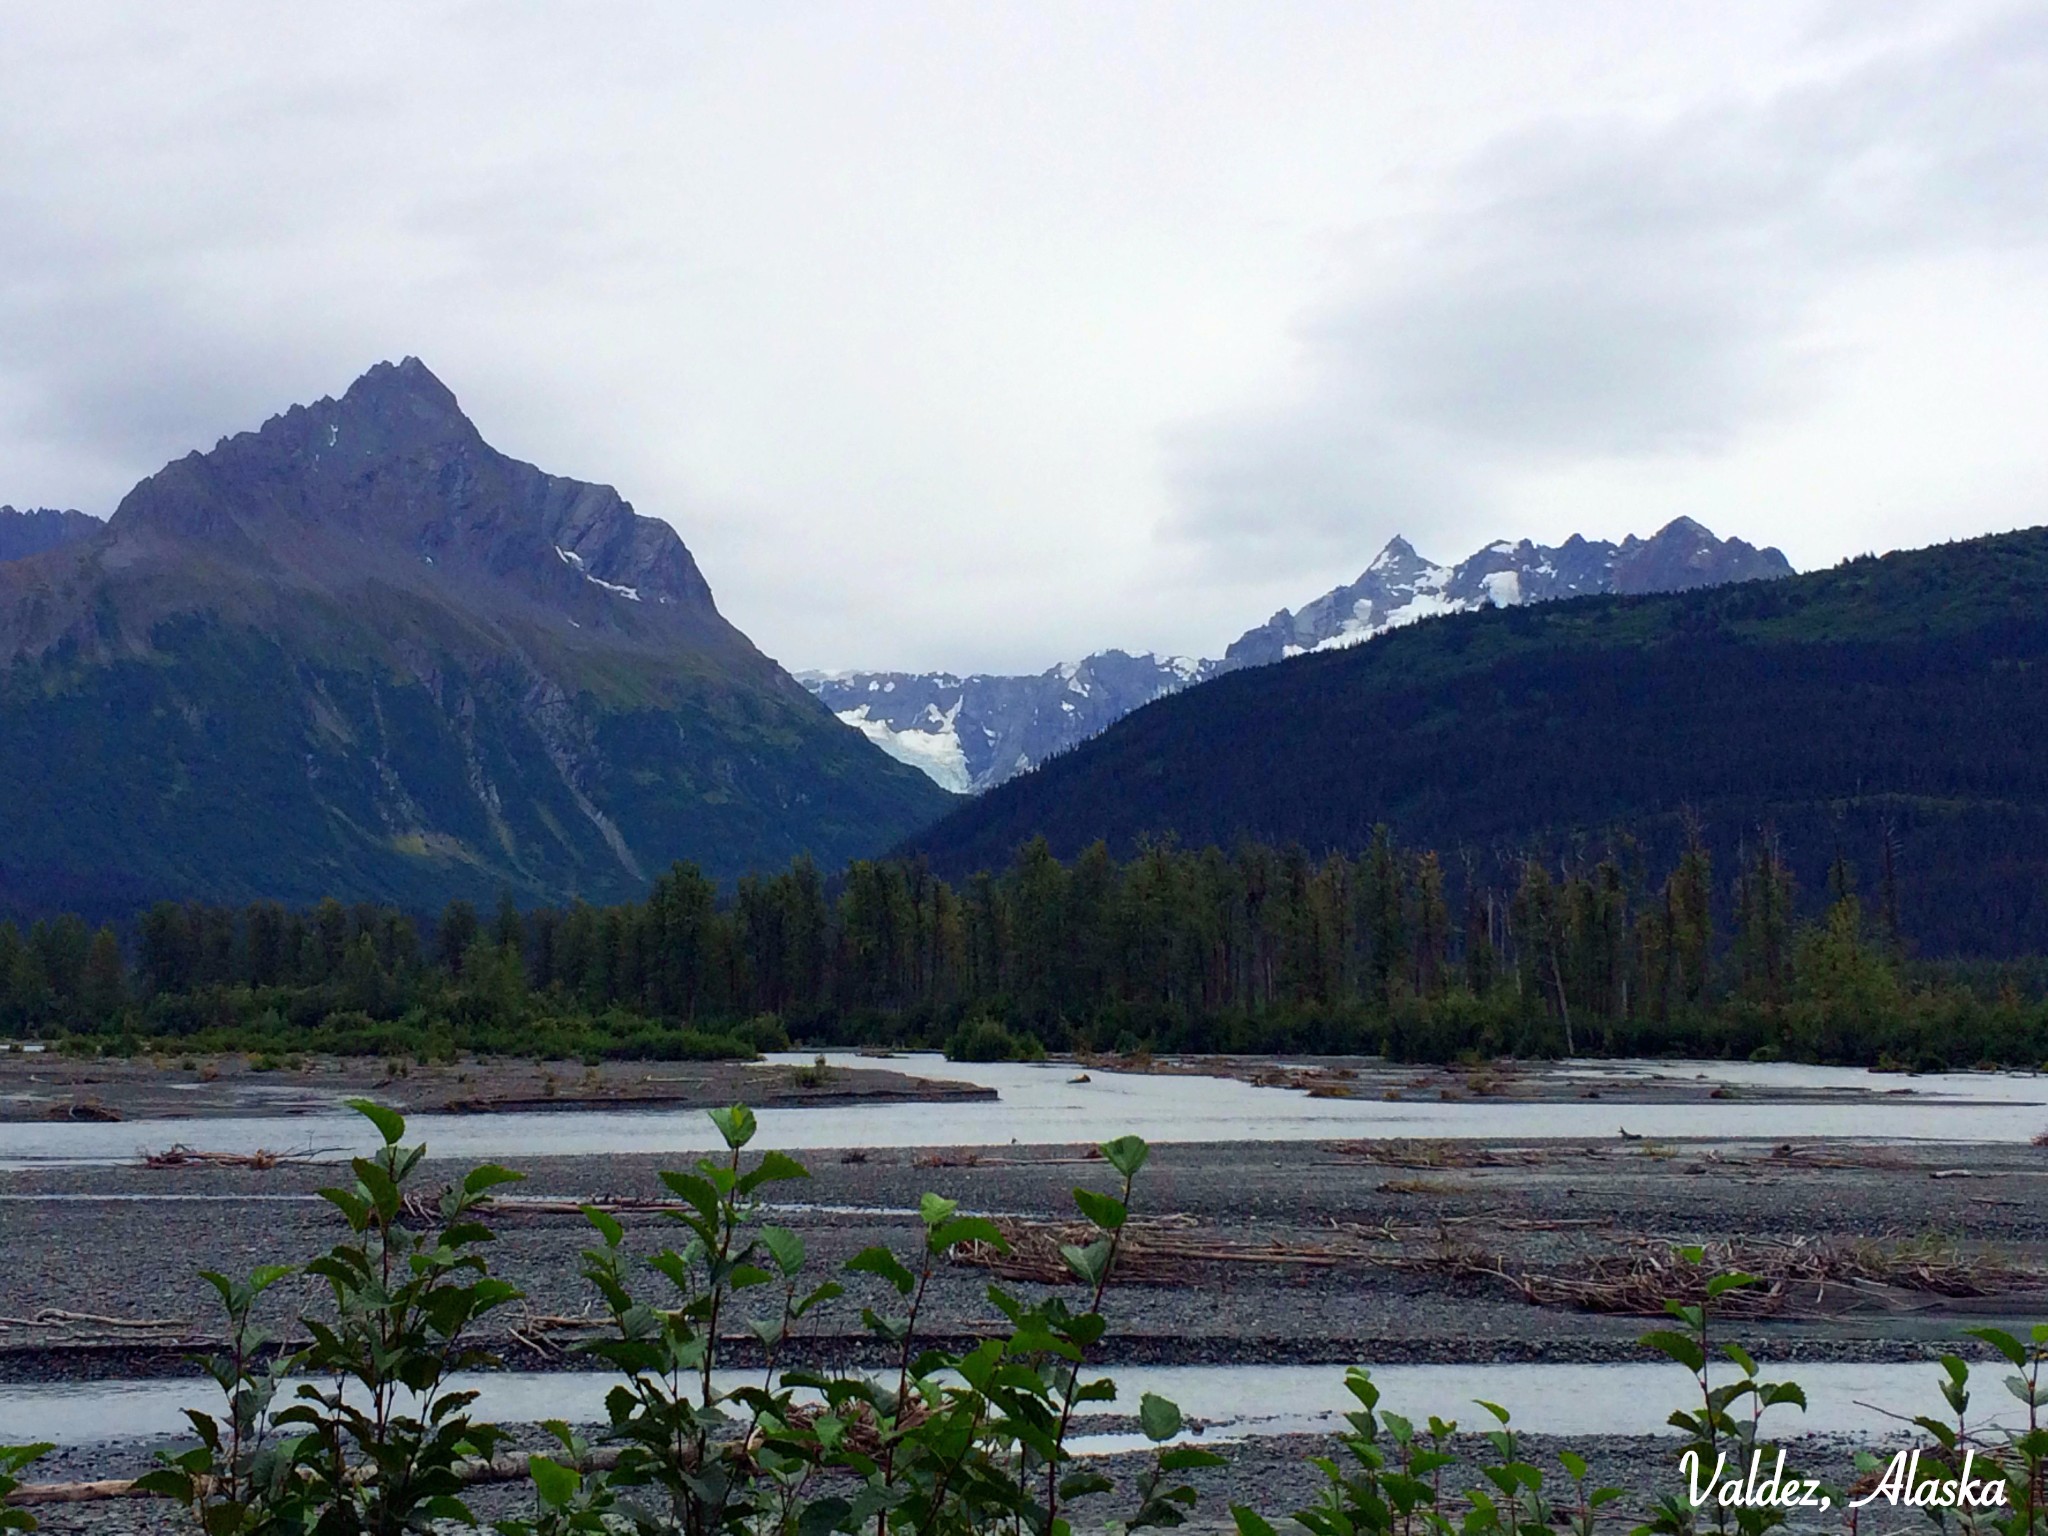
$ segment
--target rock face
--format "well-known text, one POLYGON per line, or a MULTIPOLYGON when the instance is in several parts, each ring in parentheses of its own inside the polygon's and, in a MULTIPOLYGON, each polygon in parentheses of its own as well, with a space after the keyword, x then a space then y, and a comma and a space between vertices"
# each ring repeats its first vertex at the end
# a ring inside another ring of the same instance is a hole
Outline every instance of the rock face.
POLYGON ((638 515, 612 488, 551 475, 492 449, 433 373, 411 358, 371 369, 339 399, 323 399, 177 461, 138 485, 96 534, 0 567, 0 902, 119 906, 160 896, 308 899, 327 894, 426 905, 454 896, 619 899, 678 857, 725 878, 809 851, 828 863, 882 849, 944 808, 944 794, 847 731, 720 615, 701 571, 669 523, 638 515))
POLYGON ((103 530, 104 524, 98 519, 78 511, 42 508, 19 511, 11 506, 0 505, 0 562, 16 560, 91 537, 103 530))
POLYGON ((1357 643, 1426 617, 1487 607, 1506 607, 1590 594, 1665 592, 1792 575, 1784 555, 1734 538, 1723 540, 1689 518, 1679 518, 1646 540, 1631 536, 1616 544, 1573 536, 1557 547, 1499 541, 1453 567, 1434 565, 1403 538, 1394 538, 1356 580, 1246 632, 1215 661, 1104 651, 1032 676, 872 673, 803 673, 800 679, 842 719, 902 761, 918 766, 946 789, 980 793, 1103 731, 1123 715, 1169 693, 1228 672, 1357 643))

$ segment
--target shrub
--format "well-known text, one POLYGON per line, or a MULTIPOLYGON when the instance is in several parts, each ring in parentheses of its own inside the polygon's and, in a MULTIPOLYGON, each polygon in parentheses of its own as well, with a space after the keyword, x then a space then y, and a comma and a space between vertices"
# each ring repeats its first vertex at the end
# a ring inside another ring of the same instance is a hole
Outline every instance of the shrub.
POLYGON ((946 1045, 945 1054, 949 1060, 974 1063, 1044 1060, 1045 1049, 1033 1035, 1013 1035, 1001 1022, 985 1016, 967 1021, 956 1030, 946 1045))

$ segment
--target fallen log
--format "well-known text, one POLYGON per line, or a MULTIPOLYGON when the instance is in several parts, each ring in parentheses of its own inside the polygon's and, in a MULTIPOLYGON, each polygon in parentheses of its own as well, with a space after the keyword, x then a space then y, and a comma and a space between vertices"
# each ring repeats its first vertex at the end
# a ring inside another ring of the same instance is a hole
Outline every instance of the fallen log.
MULTIPOLYGON (((114 1479, 82 1482, 23 1484, 8 1495, 8 1504, 30 1506, 163 1497, 150 1490, 139 1488, 133 1479, 114 1479)), ((454 1474, 466 1486, 522 1481, 528 1474, 532 1452, 513 1452, 489 1458, 480 1458, 458 1463, 454 1474)), ((582 1461, 583 1470, 610 1470, 618 1466, 620 1448, 608 1447, 594 1450, 582 1461)), ((218 1482, 208 1486, 208 1492, 218 1491, 218 1482)))
POLYGON ((183 1319, 138 1319, 72 1312, 55 1308, 42 1308, 30 1317, 0 1317, 0 1327, 88 1326, 145 1331, 156 1331, 189 1326, 183 1319))

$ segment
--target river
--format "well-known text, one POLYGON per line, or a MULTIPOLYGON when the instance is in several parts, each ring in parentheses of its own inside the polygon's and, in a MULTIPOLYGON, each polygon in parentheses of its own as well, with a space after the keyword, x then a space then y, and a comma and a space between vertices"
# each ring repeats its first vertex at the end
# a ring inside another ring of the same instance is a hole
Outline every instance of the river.
MULTIPOLYGON (((996 1102, 900 1103, 762 1110, 756 1147, 784 1149, 1085 1143, 1133 1133, 1155 1142, 1315 1141, 1342 1138, 1475 1138, 1502 1141, 1616 1136, 1621 1130, 1666 1139, 1726 1138, 1767 1143, 1801 1137, 2024 1143, 2048 1129, 2048 1079, 2036 1074, 1962 1073, 1910 1078, 1842 1068, 1719 1062, 1609 1062, 1570 1064, 1557 1070, 1637 1079, 1678 1078, 1727 1085, 1737 1097, 1677 1104, 1628 1104, 1615 1098, 1521 1102, 1496 1098, 1399 1101, 1314 1097, 1298 1089, 1257 1086, 1229 1077, 1090 1069, 1083 1082, 1070 1064, 965 1064, 920 1052, 890 1059, 899 1071, 993 1087, 996 1102), (1777 1090, 1819 1095, 1776 1104, 1740 1096, 1777 1090)), ((331 1112, 285 1116, 171 1118, 108 1124, 36 1121, 0 1123, 0 1168, 131 1162, 139 1149, 181 1142, 223 1152, 308 1150, 335 1157, 368 1149, 373 1140, 365 1121, 338 1107, 331 1112)), ((702 1151, 716 1146, 716 1133, 699 1110, 606 1109, 473 1115, 417 1114, 409 1131, 441 1157, 496 1160, 702 1151)), ((828 1067, 851 1070, 874 1062, 853 1053, 827 1053, 828 1067)), ((782 1064, 809 1064, 811 1052, 769 1057, 782 1064)))

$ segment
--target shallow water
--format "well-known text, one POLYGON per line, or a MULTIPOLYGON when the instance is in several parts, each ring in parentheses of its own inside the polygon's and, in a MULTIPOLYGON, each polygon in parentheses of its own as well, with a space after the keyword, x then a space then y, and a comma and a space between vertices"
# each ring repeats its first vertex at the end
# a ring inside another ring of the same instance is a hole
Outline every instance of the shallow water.
MULTIPOLYGON (((1557 1103, 1312 1098, 1298 1089, 1259 1087, 1231 1078, 1090 1070, 1082 1083, 1070 1064, 954 1064, 935 1054, 905 1054, 888 1065, 915 1075, 996 1088, 998 1102, 868 1104, 759 1111, 758 1148, 977 1146, 1093 1142, 1129 1132, 1159 1143, 1412 1137, 1519 1139, 1614 1136, 1620 1129, 1661 1138, 1719 1137, 1763 1141, 1810 1136, 2021 1143, 2048 1128, 2048 1077, 2014 1074, 1956 1074, 1908 1079, 1851 1069, 1775 1064, 1662 1062, 1582 1063, 1568 1071, 1702 1081, 1763 1090, 1779 1088, 1885 1095, 1880 1102, 1755 1103, 1738 1099, 1654 1106, 1578 1099, 1557 1103)), ((172 1118, 122 1123, 21 1122, 0 1124, 0 1167, 128 1162, 143 1148, 182 1142, 218 1152, 311 1151, 334 1157, 369 1149, 374 1138, 360 1117, 337 1111, 285 1117, 172 1118)), ((703 1151, 716 1146, 716 1134, 700 1110, 611 1109, 474 1115, 418 1114, 409 1130, 442 1157, 509 1161, 542 1157, 703 1151)), ((847 1069, 876 1064, 853 1053, 830 1053, 827 1065, 847 1069)), ((770 1057, 778 1064, 809 1064, 811 1053, 770 1057)))
MULTIPOLYGON (((1569 1436, 1675 1434, 1664 1422, 1669 1411, 1696 1402, 1691 1376, 1670 1364, 1514 1364, 1389 1366, 1372 1372, 1383 1393, 1382 1406, 1424 1423, 1432 1413, 1469 1429, 1491 1425, 1474 1399, 1483 1398, 1506 1407, 1519 1429, 1569 1436)), ((1120 1391, 1116 1403, 1081 1405, 1081 1414, 1133 1414, 1141 1394, 1151 1391, 1174 1400, 1210 1440, 1331 1431, 1354 1404, 1339 1366, 1177 1366, 1110 1369, 1120 1391)), ((217 1411, 209 1386, 188 1379, 92 1383, 0 1386, 0 1444, 39 1440, 78 1445, 133 1438, 173 1438, 185 1435, 184 1407, 217 1411)), ((1775 1408, 1766 1422, 1780 1434, 1826 1432, 1878 1437, 1896 1433, 1897 1423, 1880 1412, 1946 1414, 1938 1390, 1939 1368, 1932 1364, 1829 1364, 1787 1368, 1807 1391, 1809 1411, 1775 1408)), ((603 1396, 619 1379, 610 1373, 480 1373, 459 1383, 479 1390, 478 1416, 510 1424, 557 1417, 590 1424, 604 1421, 603 1396)), ((2017 1422, 1993 1370, 1983 1371, 1972 1416, 2017 1422)), ((1129 1448, 1125 1436, 1083 1436, 1076 1449, 1101 1451, 1129 1448)), ((724 1384, 758 1383, 759 1375, 747 1372, 724 1384)))

